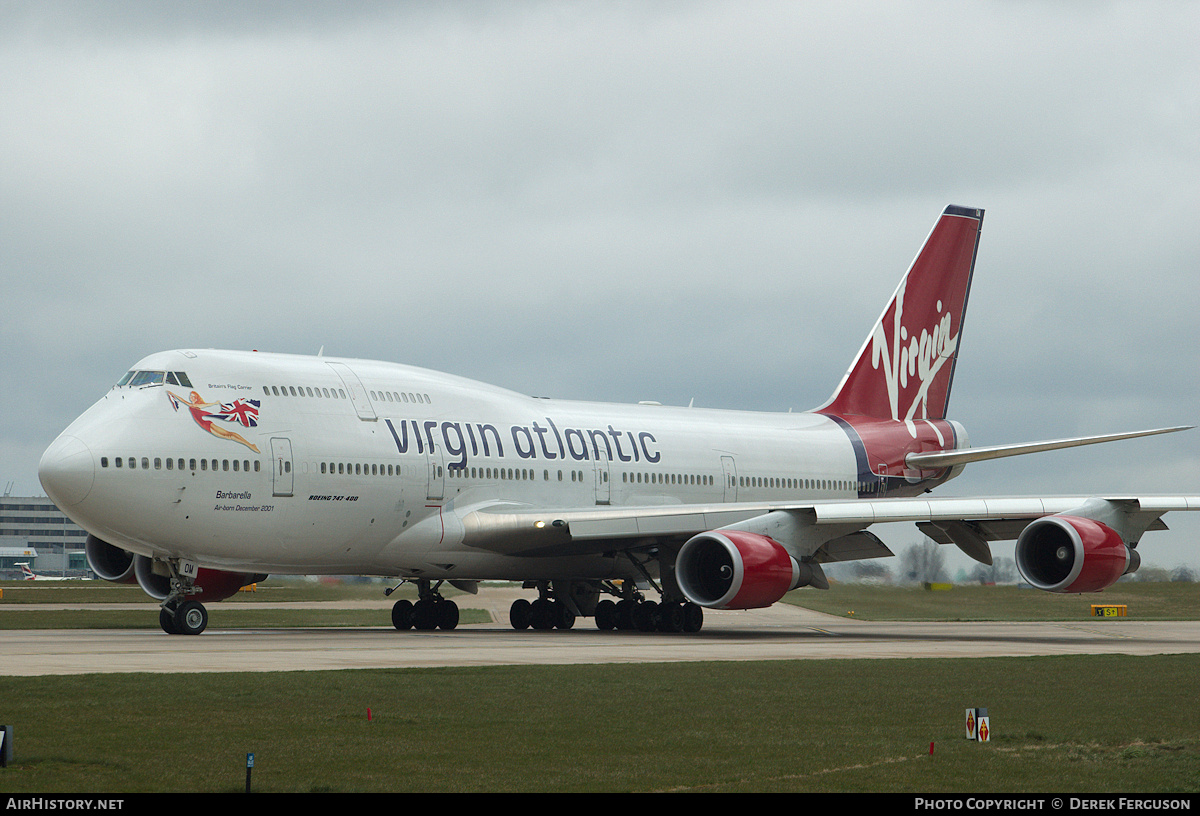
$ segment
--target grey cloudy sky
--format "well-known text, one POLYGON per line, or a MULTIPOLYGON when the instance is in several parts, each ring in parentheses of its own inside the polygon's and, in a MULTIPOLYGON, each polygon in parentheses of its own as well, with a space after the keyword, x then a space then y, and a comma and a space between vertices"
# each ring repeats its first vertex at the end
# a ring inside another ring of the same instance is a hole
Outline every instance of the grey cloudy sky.
MULTIPOLYGON (((951 408, 979 445, 1196 422, 1200 244, 1200 5, 1188 3, 592 2, 333 3, 54 2, 0 3, 0 262, 5 306, 0 328, 0 479, 17 494, 40 493, 35 464, 53 437, 147 352, 178 347, 230 347, 388 359, 450 371, 537 395, 770 410, 810 409, 829 395, 942 208, 949 202, 988 210, 951 408)), ((946 493, 1200 492, 1200 430, 1179 435, 971 466, 946 493)), ((1168 516, 1175 533, 1148 536, 1142 548, 1149 563, 1196 562, 1200 523, 1168 516)))

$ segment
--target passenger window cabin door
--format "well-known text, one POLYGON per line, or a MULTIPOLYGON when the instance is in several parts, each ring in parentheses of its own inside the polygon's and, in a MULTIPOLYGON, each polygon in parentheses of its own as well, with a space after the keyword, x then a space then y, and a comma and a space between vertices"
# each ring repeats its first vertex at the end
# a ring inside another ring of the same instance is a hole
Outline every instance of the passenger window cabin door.
POLYGON ((727 502, 736 502, 738 490, 737 481, 737 474, 735 461, 732 456, 722 456, 721 461, 724 484, 723 500, 727 502))
POLYGON ((290 439, 271 437, 273 494, 277 497, 284 496, 292 496, 294 489, 294 480, 292 450, 290 439))
POLYGON ((597 455, 595 461, 594 473, 595 483, 595 500, 597 505, 609 505, 611 501, 610 470, 610 462, 605 450, 596 449, 597 455))
POLYGON ((427 459, 427 500, 443 500, 445 493, 445 472, 444 453, 441 447, 436 447, 429 451, 427 459))

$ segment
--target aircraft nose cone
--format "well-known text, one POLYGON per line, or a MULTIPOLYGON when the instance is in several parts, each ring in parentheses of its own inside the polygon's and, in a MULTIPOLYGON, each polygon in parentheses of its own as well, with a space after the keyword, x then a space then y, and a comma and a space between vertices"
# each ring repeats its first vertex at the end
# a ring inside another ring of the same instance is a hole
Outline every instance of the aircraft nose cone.
POLYGON ((42 456, 38 467, 39 478, 47 495, 61 508, 77 505, 84 500, 92 488, 95 476, 95 462, 91 451, 81 440, 74 436, 62 435, 55 440, 42 456))

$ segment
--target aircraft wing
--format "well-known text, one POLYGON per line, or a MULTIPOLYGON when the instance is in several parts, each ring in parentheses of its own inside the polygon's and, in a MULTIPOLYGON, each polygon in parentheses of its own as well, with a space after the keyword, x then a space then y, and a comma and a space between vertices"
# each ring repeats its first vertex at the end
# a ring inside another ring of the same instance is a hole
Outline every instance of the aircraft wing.
POLYGON ((1106 497, 1057 497, 949 498, 828 501, 805 503, 726 503, 630 507, 594 507, 574 509, 543 509, 515 504, 498 504, 466 510, 462 516, 464 545, 510 555, 541 556, 617 551, 678 544, 699 533, 722 529, 744 530, 770 536, 787 548, 794 557, 826 562, 890 556, 892 552, 865 528, 878 523, 912 522, 938 543, 954 543, 975 559, 990 564, 987 541, 1016 539, 1029 523, 1041 517, 1064 514, 1103 519, 1135 544, 1145 530, 1167 529, 1160 516, 1170 511, 1200 510, 1200 496, 1128 496, 1106 497))

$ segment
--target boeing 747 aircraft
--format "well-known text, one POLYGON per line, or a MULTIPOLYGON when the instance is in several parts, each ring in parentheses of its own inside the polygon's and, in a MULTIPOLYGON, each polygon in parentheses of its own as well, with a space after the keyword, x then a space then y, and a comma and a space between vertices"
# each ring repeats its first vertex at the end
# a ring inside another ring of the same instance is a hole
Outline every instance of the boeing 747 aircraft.
POLYGON ((397 629, 455 628, 459 609, 439 592, 444 583, 469 591, 489 578, 524 582, 538 597, 513 603, 509 616, 515 628, 570 628, 578 616, 593 617, 598 627, 698 631, 707 610, 767 607, 798 586, 827 588, 824 563, 893 555, 869 527, 880 522, 911 521, 938 543, 953 543, 978 561, 991 564, 990 541, 1016 539, 1017 566, 1029 584, 1052 593, 1100 591, 1140 565, 1136 547, 1145 531, 1162 529, 1165 511, 1200 509, 1200 497, 929 498, 925 495, 976 461, 1171 431, 1178 428, 972 449, 962 426, 946 416, 984 211, 950 205, 945 210, 827 404, 807 413, 769 413, 539 399, 438 372, 378 361, 185 348, 146 356, 49 446, 39 465, 40 482, 59 508, 86 531, 89 565, 102 579, 137 582, 161 602, 160 623, 168 633, 197 634, 207 626, 206 602, 224 599, 267 573, 388 576, 417 585, 420 600, 396 602, 391 617, 397 629))

